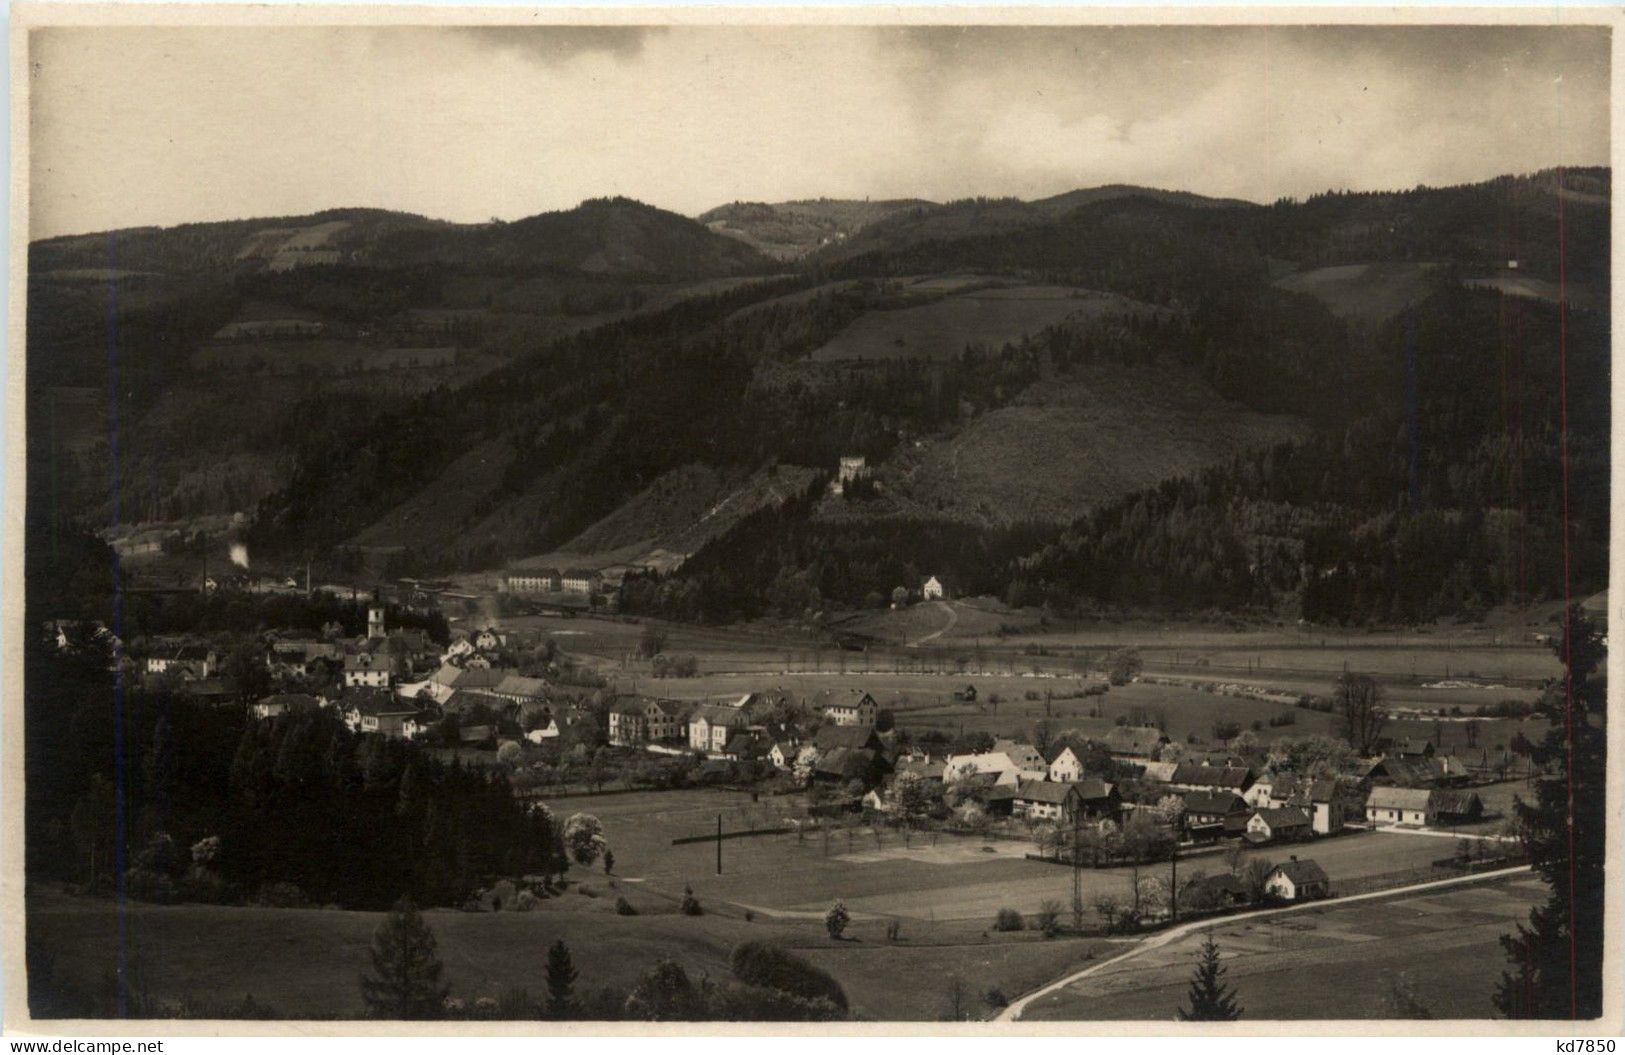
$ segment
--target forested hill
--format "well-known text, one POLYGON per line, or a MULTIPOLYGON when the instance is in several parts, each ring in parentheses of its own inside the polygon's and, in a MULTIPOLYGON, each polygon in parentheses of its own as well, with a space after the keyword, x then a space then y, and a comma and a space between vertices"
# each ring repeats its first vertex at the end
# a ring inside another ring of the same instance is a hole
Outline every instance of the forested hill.
MULTIPOLYGON (((890 490, 857 487, 839 501, 817 490, 756 511, 707 543, 671 580, 634 583, 628 604, 705 620, 863 604, 923 574, 946 573, 967 589, 1063 607, 1255 608, 1335 619, 1411 619, 1552 592, 1559 541, 1559 352, 1567 356, 1572 563, 1579 581, 1601 582, 1606 520, 1609 170, 1586 169, 1392 193, 1330 194, 1258 206, 1134 188, 1097 188, 1038 202, 884 203, 862 215, 824 202, 825 220, 853 225, 849 238, 786 264, 699 223, 616 198, 510 224, 448 225, 396 214, 337 212, 256 227, 125 233, 121 267, 177 269, 121 290, 121 386, 153 363, 185 364, 201 336, 240 320, 322 319, 328 341, 378 354, 427 339, 461 346, 455 369, 400 374, 386 387, 365 376, 285 382, 289 400, 242 406, 243 453, 264 476, 247 505, 257 554, 391 553, 389 571, 481 570, 557 549, 673 473, 703 467, 744 480, 782 463, 827 476, 843 455, 863 455, 890 490), (974 512, 996 499, 956 472, 965 451, 1013 491, 1077 459, 1140 459, 1136 472, 1098 474, 1120 482, 1033 515, 974 512), (1210 425, 1236 439, 1207 453, 1190 436, 1210 425), (1560 347, 1559 295, 1568 298, 1566 345, 1560 347)), ((167 439, 184 413, 203 443, 221 442, 215 374, 173 365, 122 413, 124 469, 114 475, 87 459, 82 480, 146 481, 185 447, 167 439), (170 431, 143 438, 145 404, 170 431)), ((73 274, 30 284, 30 353, 42 372, 105 369, 105 304, 73 274)), ((97 241, 66 239, 31 247, 35 268, 96 268, 97 241)), ((32 480, 73 481, 40 465, 32 480)), ((741 206, 713 219, 756 216, 741 206)))

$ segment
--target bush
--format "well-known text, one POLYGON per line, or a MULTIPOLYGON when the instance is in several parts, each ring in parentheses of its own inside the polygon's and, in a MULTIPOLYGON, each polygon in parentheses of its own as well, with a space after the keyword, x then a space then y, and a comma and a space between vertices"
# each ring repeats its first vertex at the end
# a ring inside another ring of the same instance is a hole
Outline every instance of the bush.
POLYGON ((778 1022, 789 1021, 829 1021, 845 1019, 848 1011, 826 999, 809 999, 787 991, 767 987, 741 984, 730 984, 714 988, 709 994, 705 1016, 713 1020, 778 1022))
POLYGON ((296 884, 284 880, 265 884, 261 887, 255 899, 257 904, 268 907, 281 908, 307 908, 309 903, 302 891, 296 884))
POLYGON ((527 912, 535 908, 540 899, 531 890, 522 890, 515 896, 512 907, 514 911, 527 912))
POLYGON ((1008 999, 999 987, 992 987, 985 992, 984 996, 984 1000, 990 1008, 999 1009, 1007 1007, 1009 1002, 1008 999))
POLYGON ((595 898, 599 897, 599 892, 592 886, 583 883, 578 885, 577 892, 581 895, 590 898, 595 898))
POLYGON ((1013 932, 1023 930, 1025 925, 1023 916, 1020 912, 1012 908, 1003 908, 998 911, 994 924, 994 930, 1004 932, 1013 932))
POLYGON ((1057 901, 1047 900, 1041 904, 1039 911, 1034 915, 1034 928, 1040 931, 1047 938, 1052 937, 1059 933, 1060 927, 1059 922, 1063 906, 1057 901))
POLYGON ((784 991, 810 1001, 827 1000, 844 1012, 849 1008, 843 988, 831 975, 802 958, 775 945, 758 941, 748 941, 735 947, 730 957, 730 968, 735 978, 744 984, 784 991))
POLYGON ((824 919, 827 932, 831 939, 839 940, 850 920, 850 916, 842 901, 837 899, 826 913, 824 919))
POLYGON ((634 916, 638 914, 636 909, 628 902, 624 896, 619 896, 615 902, 615 911, 618 915, 627 916, 634 916))

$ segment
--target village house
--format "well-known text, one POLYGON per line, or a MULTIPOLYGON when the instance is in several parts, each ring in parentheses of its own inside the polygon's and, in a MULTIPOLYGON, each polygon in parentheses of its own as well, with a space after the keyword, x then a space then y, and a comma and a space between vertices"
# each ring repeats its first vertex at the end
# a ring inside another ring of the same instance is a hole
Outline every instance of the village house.
POLYGON ((542 744, 548 740, 557 738, 561 735, 561 731, 557 719, 550 715, 546 719, 544 724, 539 725, 525 733, 525 739, 534 744, 542 744))
POLYGON ((1269 899, 1283 901, 1298 901, 1329 897, 1329 878, 1322 868, 1312 860, 1300 860, 1294 855, 1288 861, 1276 866, 1265 879, 1264 892, 1269 899))
POLYGON ((1083 764, 1071 746, 1063 746, 1048 765, 1048 779, 1055 782, 1075 782, 1083 777, 1083 764))
POLYGON ((326 700, 312 695, 299 693, 282 693, 264 697, 250 706, 252 716, 259 719, 268 719, 292 713, 303 713, 316 710, 326 706, 326 700))
POLYGON ((910 773, 915 775, 926 781, 940 785, 944 778, 945 764, 940 761, 934 761, 927 757, 922 758, 911 758, 899 761, 895 768, 897 774, 910 773))
POLYGON ((1374 824, 1424 826, 1430 821, 1429 806, 1431 790, 1423 788, 1383 787, 1374 787, 1368 796, 1366 808, 1366 819, 1374 824))
POLYGON ((926 579, 921 588, 921 595, 924 600, 942 600, 946 598, 946 590, 944 582, 937 576, 933 575, 926 579))
POLYGON ((711 753, 721 753, 734 733, 745 729, 749 723, 749 719, 742 709, 718 704, 707 704, 699 707, 690 715, 688 722, 688 742, 691 749, 711 753))
POLYGON ((1021 778, 1041 781, 1047 778, 1049 768, 1042 754, 1031 744, 1005 739, 996 739, 992 749, 993 753, 1006 755, 1016 767, 1021 778))
POLYGON ((1246 822, 1245 839, 1255 843, 1299 841, 1311 837, 1313 829, 1310 815, 1302 809, 1294 807, 1279 808, 1264 808, 1254 810, 1246 822))
POLYGON ((1070 818, 1078 812, 1077 800, 1078 790, 1076 785, 1072 784, 1026 779, 1019 782, 1012 806, 1013 815, 1035 821, 1045 820, 1058 822, 1070 818))
POLYGON ((681 715, 681 705, 673 701, 656 699, 651 697, 626 695, 617 697, 610 707, 608 738, 610 743, 619 746, 634 746, 680 739, 686 731, 681 715))
POLYGON ((1249 806, 1243 797, 1232 792, 1216 792, 1203 790, 1186 792, 1182 795, 1183 807, 1181 816, 1185 831, 1193 838, 1215 838, 1224 834, 1226 819, 1233 815, 1246 812, 1249 806))
POLYGON ((346 655, 344 661, 344 684, 346 688, 388 688, 393 682, 394 675, 392 658, 385 653, 361 652, 346 655))
POLYGON ((406 721, 417 716, 419 709, 408 702, 397 700, 389 691, 365 690, 357 693, 346 694, 339 702, 345 722, 352 732, 377 734, 404 739, 406 721))
POLYGON ((1454 825, 1477 822, 1483 815, 1483 802, 1476 792, 1458 789, 1377 787, 1372 789, 1366 803, 1366 818, 1374 824, 1413 826, 1454 825))
POLYGON ((948 783, 962 782, 973 777, 989 776, 991 784, 1015 788, 1022 778, 1020 768, 1004 752, 983 752, 978 754, 951 755, 945 760, 944 780, 948 783))
POLYGON ((1301 809, 1310 815, 1313 829, 1316 834, 1329 835, 1342 829, 1346 821, 1345 810, 1345 796, 1340 793, 1338 782, 1332 778, 1313 779, 1292 777, 1281 777, 1273 781, 1269 805, 1276 808, 1293 807, 1301 809))
POLYGON ((208 678, 217 671, 219 664, 218 655, 213 649, 199 645, 184 645, 164 654, 148 657, 146 671, 151 674, 172 674, 183 678, 200 680, 208 678))
POLYGON ((832 751, 821 753, 812 766, 812 778, 817 781, 842 785, 855 781, 869 788, 878 782, 883 773, 883 763, 873 750, 846 748, 837 748, 832 751))
POLYGON ((767 757, 774 742, 763 731, 754 729, 739 732, 733 735, 724 747, 723 756, 733 761, 752 761, 767 757))
POLYGON ((1166 784, 1171 782, 1179 764, 1173 761, 1135 761, 1141 768, 1141 778, 1149 783, 1166 784))
POLYGON ((811 709, 838 725, 851 726, 871 726, 875 724, 878 706, 871 694, 856 689, 851 689, 844 692, 828 690, 818 693, 811 702, 811 709))
POLYGON ((885 746, 884 742, 872 726, 847 726, 836 725, 820 727, 814 734, 812 745, 818 752, 827 752, 839 749, 850 749, 867 750, 878 753, 883 751, 885 746))
POLYGON ((544 679, 508 673, 490 689, 491 693, 521 705, 527 705, 544 702, 550 697, 550 686, 544 679))
POLYGON ((1186 885, 1180 895, 1180 906, 1189 905, 1193 907, 1228 908, 1243 905, 1248 901, 1248 891, 1241 878, 1233 873, 1221 873, 1213 875, 1204 876, 1192 881, 1186 885))
POLYGON ((1181 763, 1176 769, 1170 782, 1171 787, 1186 790, 1204 790, 1220 792, 1230 792, 1245 797, 1245 792, 1254 784, 1253 772, 1247 767, 1213 766, 1197 763, 1181 763))

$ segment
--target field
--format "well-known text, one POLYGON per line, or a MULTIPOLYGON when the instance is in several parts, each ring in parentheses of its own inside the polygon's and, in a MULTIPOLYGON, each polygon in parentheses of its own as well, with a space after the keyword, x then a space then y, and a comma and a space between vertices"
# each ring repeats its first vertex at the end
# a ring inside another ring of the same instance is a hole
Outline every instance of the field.
POLYGON ((1031 386, 1015 403, 982 415, 956 436, 899 454, 880 473, 888 501, 927 514, 957 517, 981 523, 1069 522, 1096 506, 1241 454, 1299 437, 1304 425, 1290 416, 1260 414, 1223 400, 1196 375, 1173 369, 1134 369, 1100 364, 1031 386))
POLYGON ((1061 322, 1086 320, 1130 314, 1153 313, 1159 310, 1115 294, 1048 286, 1021 286, 1005 289, 968 291, 916 306, 866 312, 811 356, 816 361, 863 359, 925 358, 935 359, 957 357, 967 345, 978 344, 994 349, 1061 322))
POLYGON ((1379 263, 1331 266, 1297 273, 1278 280, 1274 285, 1290 291, 1307 294, 1321 300, 1334 314, 1346 319, 1373 325, 1381 323, 1428 294, 1428 275, 1437 265, 1426 263, 1383 262, 1379 263))
MULTIPOLYGON (((1499 943, 1544 895, 1544 886, 1535 878, 1516 878, 1470 887, 1305 911, 1270 919, 1235 919, 1215 924, 1211 932, 1227 968, 1226 981, 1235 988, 1245 1021, 1267 1019, 1395 1018, 1391 987, 1402 979, 1435 1019, 1492 1017, 1491 997, 1506 960, 1499 943)), ((1091 976, 1033 1003, 1023 1020, 1170 1020, 1183 1001, 1202 934, 1198 932, 1091 976)))
POLYGON ((1561 287, 1554 281, 1516 272, 1503 272, 1482 277, 1467 279, 1467 285, 1477 288, 1494 289, 1508 295, 1542 300, 1554 303, 1564 298, 1574 307, 1590 310, 1606 308, 1606 295, 1600 295, 1596 288, 1587 283, 1569 282, 1561 287))

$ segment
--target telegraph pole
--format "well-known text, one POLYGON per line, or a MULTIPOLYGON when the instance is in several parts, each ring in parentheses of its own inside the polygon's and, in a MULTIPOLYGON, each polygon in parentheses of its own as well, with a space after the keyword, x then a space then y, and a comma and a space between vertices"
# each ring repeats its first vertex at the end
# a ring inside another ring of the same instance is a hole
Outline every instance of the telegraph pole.
POLYGON ((1170 890, 1170 923, 1177 923, 1177 858, 1179 850, 1179 830, 1180 822, 1176 821, 1174 828, 1174 838, 1170 861, 1171 867, 1170 890))
POLYGON ((723 870, 722 859, 722 816, 719 812, 717 816, 716 855, 716 874, 721 875, 723 870))
POLYGON ((1078 811, 1074 808, 1074 838, 1072 860, 1073 883, 1072 888, 1072 904, 1074 915, 1074 923, 1081 931, 1082 917, 1081 858, 1081 845, 1080 832, 1081 818, 1078 811))

